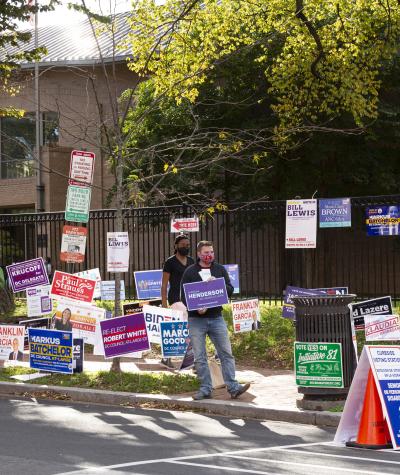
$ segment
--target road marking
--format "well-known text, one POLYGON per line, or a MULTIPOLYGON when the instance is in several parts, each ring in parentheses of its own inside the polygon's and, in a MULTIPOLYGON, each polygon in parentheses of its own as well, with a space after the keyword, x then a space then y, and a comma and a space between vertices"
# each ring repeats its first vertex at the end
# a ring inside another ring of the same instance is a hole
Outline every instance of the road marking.
POLYGON ((347 455, 331 454, 322 453, 318 452, 304 451, 297 450, 285 449, 276 448, 275 451, 280 451, 284 452, 301 454, 308 455, 315 455, 323 457, 341 458, 359 460, 364 461, 368 461, 380 463, 393 464, 400 464, 400 462, 396 461, 381 460, 377 459, 362 457, 351 456, 347 455))
MULTIPOLYGON (((231 458, 247 460, 260 461, 265 463, 280 464, 295 466, 308 467, 316 469, 317 468, 327 470, 332 470, 332 467, 328 467, 325 465, 310 464, 301 462, 293 462, 269 459, 254 458, 232 455, 228 457, 231 458)), ((209 468, 224 470, 239 471, 247 473, 264 474, 268 474, 271 472, 264 472, 252 470, 229 467, 214 465, 199 464, 195 463, 180 461, 172 461, 167 462, 169 463, 209 468)), ((365 475, 382 475, 381 471, 378 472, 374 471, 357 470, 348 468, 344 468, 335 466, 334 468, 335 472, 349 472, 354 474, 359 473, 365 475)), ((399 475, 393 473, 385 472, 385 475, 399 475)))
POLYGON ((245 453, 265 451, 267 450, 302 447, 306 447, 318 445, 326 445, 331 443, 329 442, 313 442, 311 443, 304 443, 287 445, 267 447, 246 449, 233 451, 214 453, 201 454, 188 456, 164 458, 158 459, 146 460, 103 466, 96 466, 85 468, 87 469, 64 472, 57 475, 81 475, 95 471, 101 470, 122 468, 127 467, 168 462, 211 457, 223 457, 227 455, 241 454, 245 453))

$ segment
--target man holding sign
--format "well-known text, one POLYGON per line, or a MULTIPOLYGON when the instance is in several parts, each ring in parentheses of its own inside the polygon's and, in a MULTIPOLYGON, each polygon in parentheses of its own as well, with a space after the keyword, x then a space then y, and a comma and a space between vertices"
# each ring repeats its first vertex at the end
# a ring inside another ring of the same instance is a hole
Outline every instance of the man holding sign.
POLYGON ((196 370, 201 383, 200 390, 192 397, 196 400, 211 398, 213 387, 208 362, 206 347, 206 338, 208 334, 218 353, 221 363, 223 377, 228 391, 234 400, 249 389, 250 384, 240 385, 235 378, 235 362, 233 357, 226 324, 222 316, 222 305, 228 302, 228 297, 232 295, 234 289, 225 268, 214 261, 213 243, 209 241, 200 241, 197 246, 197 263, 187 268, 183 275, 181 283, 181 299, 188 309, 189 333, 191 338, 195 359, 196 370))

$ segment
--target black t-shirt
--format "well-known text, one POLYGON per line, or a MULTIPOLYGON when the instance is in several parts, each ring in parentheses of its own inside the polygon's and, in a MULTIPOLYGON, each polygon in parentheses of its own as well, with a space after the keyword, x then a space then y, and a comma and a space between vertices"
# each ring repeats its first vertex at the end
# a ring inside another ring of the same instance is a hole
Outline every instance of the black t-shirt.
POLYGON ((164 264, 163 271, 170 274, 169 281, 170 286, 168 293, 168 302, 170 305, 181 300, 180 297, 180 283, 184 272, 190 265, 194 264, 194 259, 187 255, 187 264, 185 267, 177 258, 175 254, 166 260, 164 264))

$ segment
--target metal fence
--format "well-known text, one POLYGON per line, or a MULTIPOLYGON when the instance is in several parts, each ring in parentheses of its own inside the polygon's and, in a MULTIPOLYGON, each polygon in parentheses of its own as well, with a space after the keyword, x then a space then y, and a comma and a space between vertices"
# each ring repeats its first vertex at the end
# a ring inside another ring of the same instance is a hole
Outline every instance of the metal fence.
MULTIPOLYGON (((400 195, 352 198, 352 228, 318 229, 317 249, 285 250, 285 201, 277 201, 245 206, 235 206, 235 211, 219 212, 202 220, 199 233, 191 233, 192 255, 195 255, 195 243, 201 239, 213 240, 219 263, 239 265, 241 297, 255 296, 268 301, 281 300, 283 291, 287 285, 311 288, 337 286, 348 286, 350 292, 357 294, 358 298, 369 298, 386 295, 399 299, 400 271, 400 236, 367 237, 365 223, 365 207, 369 205, 387 205, 400 203, 400 195)), ((90 213, 85 263, 78 265, 66 264, 59 261, 64 213, 0 215, 0 266, 41 256, 51 258, 53 270, 57 269, 72 272, 99 267, 103 280, 113 280, 113 275, 106 272, 106 232, 115 230, 115 210, 97 210, 90 213)), ((175 235, 170 233, 170 221, 172 217, 185 217, 194 215, 194 209, 184 205, 156 208, 124 209, 124 230, 129 232, 131 253, 130 270, 124 276, 127 298, 136 298, 133 271, 140 270, 160 269, 166 258, 172 254, 175 235)))

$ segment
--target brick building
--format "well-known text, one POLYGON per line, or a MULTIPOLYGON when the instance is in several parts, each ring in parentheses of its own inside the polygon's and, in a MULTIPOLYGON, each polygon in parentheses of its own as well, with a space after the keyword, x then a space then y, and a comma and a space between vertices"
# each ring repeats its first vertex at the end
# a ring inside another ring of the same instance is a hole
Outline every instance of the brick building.
MULTIPOLYGON (((95 38, 88 20, 69 26, 64 25, 39 28, 39 45, 47 47, 47 54, 41 58, 39 65, 39 85, 40 97, 39 104, 41 129, 40 134, 40 148, 41 178, 39 187, 36 156, 35 115, 37 103, 35 93, 34 63, 24 63, 13 79, 20 89, 15 96, 4 94, 0 96, 0 107, 11 106, 26 111, 23 119, 7 117, 0 118, 0 214, 40 210, 39 201, 41 192, 44 211, 59 211, 64 209, 66 196, 70 154, 73 149, 95 152, 96 158, 91 209, 105 208, 114 179, 108 167, 106 153, 102 146, 104 139, 101 125, 110 120, 111 106, 121 92, 137 84, 137 76, 126 67, 127 52, 118 50, 118 45, 129 29, 125 15, 118 15, 116 19, 116 35, 104 31, 95 38)), ((33 36, 29 48, 34 46, 33 36)))

